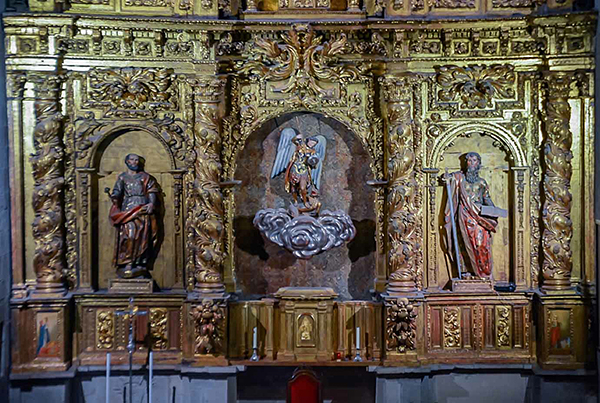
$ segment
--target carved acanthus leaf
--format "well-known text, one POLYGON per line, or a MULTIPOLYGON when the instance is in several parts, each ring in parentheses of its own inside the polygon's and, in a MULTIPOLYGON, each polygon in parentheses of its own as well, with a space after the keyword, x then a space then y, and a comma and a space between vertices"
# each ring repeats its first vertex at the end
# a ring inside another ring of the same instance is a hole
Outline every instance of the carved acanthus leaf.
POLYGON ((257 79, 280 82, 273 87, 275 92, 305 96, 315 96, 331 98, 336 95, 336 89, 322 85, 327 82, 350 81, 358 80, 361 73, 360 68, 341 62, 339 56, 349 51, 347 36, 343 34, 338 38, 323 43, 323 37, 316 34, 310 27, 302 26, 297 27, 281 35, 281 41, 257 37, 249 43, 242 55, 246 60, 237 63, 241 73, 246 74, 253 78, 257 79))
POLYGON ((177 89, 174 83, 173 70, 165 68, 123 68, 119 69, 92 69, 88 75, 88 101, 85 106, 89 108, 100 108, 104 109, 105 116, 131 117, 153 115, 158 110, 172 110, 177 108, 177 89))
POLYGON ((443 102, 460 102, 461 109, 481 109, 493 107, 492 99, 512 99, 515 95, 516 74, 512 65, 496 65, 486 66, 482 65, 458 66, 450 65, 436 68, 437 75, 436 80, 441 88, 438 92, 438 101, 443 102))

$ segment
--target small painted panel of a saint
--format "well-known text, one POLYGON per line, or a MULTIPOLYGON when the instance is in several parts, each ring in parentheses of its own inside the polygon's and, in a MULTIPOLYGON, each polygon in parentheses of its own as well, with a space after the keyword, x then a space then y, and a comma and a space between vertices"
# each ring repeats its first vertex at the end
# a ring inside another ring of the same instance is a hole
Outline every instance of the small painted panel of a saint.
POLYGON ((60 357, 60 355, 62 348, 59 338, 58 318, 59 312, 39 312, 36 314, 37 334, 36 357, 60 357))
POLYGON ((156 211, 158 200, 159 187, 155 178, 144 171, 144 158, 135 154, 128 154, 125 158, 126 171, 120 174, 110 194, 112 205, 109 215, 111 223, 116 229, 116 238, 113 263, 117 270, 117 275, 121 278, 132 278, 148 275, 147 269, 149 261, 153 258, 158 240, 158 230, 156 216, 156 211))
POLYGON ((491 199, 487 182, 479 174, 481 167, 481 156, 475 152, 467 152, 466 157, 466 170, 452 173, 445 175, 448 196, 445 212, 446 230, 449 252, 459 267, 465 267, 462 253, 466 252, 469 264, 475 275, 480 278, 490 278, 492 274, 492 233, 496 232, 497 221, 498 217, 507 217, 507 211, 496 207, 491 199))

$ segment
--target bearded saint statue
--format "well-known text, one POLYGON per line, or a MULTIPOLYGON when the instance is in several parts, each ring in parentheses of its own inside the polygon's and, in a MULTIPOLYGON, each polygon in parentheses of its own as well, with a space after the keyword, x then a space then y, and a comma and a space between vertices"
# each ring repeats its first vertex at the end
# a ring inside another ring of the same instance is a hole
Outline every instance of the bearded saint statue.
POLYGON ((482 206, 494 206, 489 194, 489 187, 486 181, 479 176, 481 165, 481 156, 475 152, 468 152, 466 156, 467 168, 465 173, 460 171, 449 174, 446 179, 449 183, 449 189, 448 200, 445 211, 445 222, 449 251, 454 251, 452 231, 452 219, 458 224, 459 231, 457 231, 458 244, 463 246, 466 251, 471 267, 477 276, 481 278, 489 278, 492 273, 492 233, 496 230, 497 222, 495 217, 481 216, 482 206), (450 201, 453 203, 454 217, 451 217, 450 201))
POLYGON ((159 188, 155 179, 143 170, 143 158, 135 154, 128 154, 125 158, 127 170, 120 174, 110 195, 113 204, 109 214, 110 221, 117 230, 113 264, 117 269, 117 273, 120 278, 132 278, 147 275, 147 268, 148 262, 153 256, 158 240, 157 235, 158 231, 155 213, 157 205, 159 188))

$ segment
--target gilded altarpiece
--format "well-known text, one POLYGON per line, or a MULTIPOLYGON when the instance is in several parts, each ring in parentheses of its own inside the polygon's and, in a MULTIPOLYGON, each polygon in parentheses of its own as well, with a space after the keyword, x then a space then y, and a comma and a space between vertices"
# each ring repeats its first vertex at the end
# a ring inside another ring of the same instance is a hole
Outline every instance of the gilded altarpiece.
POLYGON ((161 364, 190 366, 247 364, 255 346, 261 363, 326 362, 336 365, 422 365, 442 363, 538 363, 549 368, 582 368, 587 360, 590 300, 595 290, 593 207, 594 126, 593 91, 595 14, 566 14, 572 3, 547 2, 553 16, 504 17, 538 11, 537 2, 471 1, 294 1, 239 2, 214 1, 30 1, 31 14, 5 15, 12 210, 13 279, 12 312, 19 343, 13 345, 13 371, 63 370, 72 365, 102 365, 108 352, 125 364, 129 321, 135 320, 135 362, 143 364, 150 349, 161 364), (327 139, 322 191, 325 207, 347 210, 358 231, 354 242, 307 260, 297 258, 261 237, 250 221, 255 209, 288 205, 281 178, 269 177, 279 137, 284 128, 327 139), (477 151, 492 201, 507 212, 498 222, 491 246, 490 290, 451 290, 459 273, 444 225, 448 196, 444 173, 460 171, 468 151, 477 151), (135 294, 135 305, 148 314, 131 319, 125 315, 129 296, 112 289, 118 275, 113 258, 116 231, 109 220, 114 203, 111 191, 131 153, 144 159, 144 170, 157 182, 156 245, 148 267, 150 289, 135 294), (449 17, 485 15, 487 19, 470 19, 468 24, 449 17), (287 295, 280 287, 308 287, 287 295), (290 22, 272 20, 279 13, 290 22), (351 361, 360 352, 363 363, 351 361))

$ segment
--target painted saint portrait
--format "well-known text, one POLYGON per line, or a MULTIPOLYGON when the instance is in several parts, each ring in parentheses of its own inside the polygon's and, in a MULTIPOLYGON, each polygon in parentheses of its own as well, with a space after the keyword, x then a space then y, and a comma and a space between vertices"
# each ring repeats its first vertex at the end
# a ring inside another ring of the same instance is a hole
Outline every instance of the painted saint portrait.
POLYGON ((559 355, 570 354, 571 343, 570 334, 570 312, 566 310, 549 311, 549 325, 550 341, 550 353, 559 355))
POLYGON ((36 356, 39 357, 59 357, 61 349, 59 340, 58 339, 58 312, 39 312, 36 316, 37 333, 36 356))

